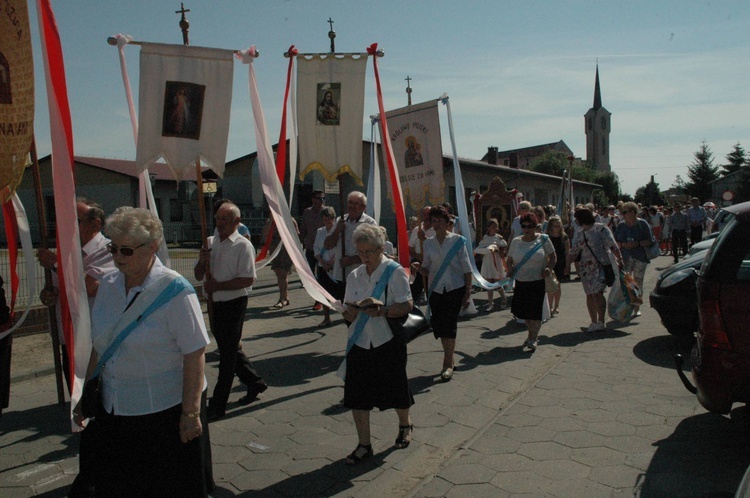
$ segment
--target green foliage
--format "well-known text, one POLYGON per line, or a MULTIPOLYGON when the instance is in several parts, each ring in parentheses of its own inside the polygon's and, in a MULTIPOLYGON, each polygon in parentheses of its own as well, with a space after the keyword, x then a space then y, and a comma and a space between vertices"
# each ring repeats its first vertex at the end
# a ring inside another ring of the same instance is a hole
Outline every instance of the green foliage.
POLYGON ((537 162, 531 166, 530 170, 540 173, 557 176, 561 176, 567 168, 568 162, 567 156, 563 152, 549 150, 549 151, 544 152, 537 162))
POLYGON ((750 201, 750 164, 749 164, 742 167, 739 175, 740 177, 736 194, 734 202, 737 203, 743 202, 750 201))
POLYGON ((739 143, 739 142, 733 146, 733 150, 726 156, 727 164, 722 165, 721 175, 725 176, 740 170, 747 162, 746 153, 739 143))
POLYGON ((616 202, 621 196, 619 181, 619 179, 615 173, 611 172, 597 172, 594 176, 593 182, 602 185, 602 190, 597 189, 593 191, 594 204, 601 206, 606 206, 612 204, 616 204, 616 202), (601 192, 600 197, 597 196, 597 192, 601 192))
POLYGON ((692 164, 688 166, 688 181, 686 185, 687 194, 698 198, 702 203, 709 200, 712 194, 710 183, 719 178, 718 166, 713 166, 713 154, 705 141, 703 141, 699 150, 694 153, 694 159, 692 164))
POLYGON ((662 198, 659 190, 658 183, 654 182, 650 182, 637 190, 635 196, 635 202, 645 205, 651 206, 654 205, 664 205, 665 203, 664 199, 662 198))

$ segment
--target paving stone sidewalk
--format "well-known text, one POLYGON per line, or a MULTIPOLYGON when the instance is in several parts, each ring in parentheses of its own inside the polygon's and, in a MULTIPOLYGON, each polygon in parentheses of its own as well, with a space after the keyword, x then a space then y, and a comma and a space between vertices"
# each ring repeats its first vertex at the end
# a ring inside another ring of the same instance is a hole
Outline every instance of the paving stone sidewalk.
MULTIPOLYGON (((217 489, 213 496, 647 496, 732 496, 750 460, 746 435, 747 409, 737 407, 729 418, 706 413, 683 387, 673 369, 673 353, 689 353, 689 345, 667 334, 654 311, 644 305, 642 316, 628 324, 609 324, 606 332, 590 334, 581 331, 589 324, 580 282, 564 283, 561 313, 542 326, 539 349, 533 355, 519 349, 527 333, 505 309, 460 322, 456 374, 450 383, 439 382, 440 343, 426 336, 411 343, 408 370, 416 400, 411 416, 416 427, 409 449, 393 449, 398 423, 394 412, 372 413, 374 458, 352 469, 342 460, 356 445, 356 434, 350 413, 342 408, 343 384, 335 375, 343 354, 346 330, 340 317, 331 328, 317 329, 323 314, 311 311, 312 301, 298 286, 290 293, 291 306, 279 311, 267 309, 278 299, 273 291, 251 297, 242 343, 270 387, 250 406, 231 404, 243 394, 236 385, 226 418, 210 425, 217 489)), ((64 408, 57 405, 53 376, 27 374, 12 386, 11 405, 0 420, 0 496, 64 496, 77 471, 77 436, 70 434, 64 408)), ((218 354, 209 346, 207 374, 211 386, 216 374, 218 354)), ((658 269, 670 264, 666 257, 649 266, 646 288, 650 291, 658 269)), ((479 308, 484 303, 485 292, 473 294, 479 308)), ((13 347, 22 348, 22 338, 13 347)))

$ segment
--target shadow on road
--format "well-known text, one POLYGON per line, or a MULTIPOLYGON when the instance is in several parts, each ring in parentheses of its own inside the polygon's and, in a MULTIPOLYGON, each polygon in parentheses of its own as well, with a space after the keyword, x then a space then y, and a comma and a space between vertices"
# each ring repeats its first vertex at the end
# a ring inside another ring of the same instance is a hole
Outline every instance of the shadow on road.
POLYGON ((729 418, 715 414, 705 413, 687 418, 678 424, 674 432, 668 437, 654 443, 658 449, 651 460, 645 473, 641 475, 638 485, 641 497, 683 496, 732 497, 737 488, 750 461, 750 445, 748 445, 748 425, 750 421, 750 411, 745 405, 732 411, 729 418))
POLYGON ((675 369, 675 365, 674 356, 679 353, 689 361, 684 362, 689 369, 689 363, 690 353, 696 340, 692 336, 684 337, 667 335, 652 337, 639 342, 633 349, 634 355, 642 361, 648 364, 673 370, 675 369))

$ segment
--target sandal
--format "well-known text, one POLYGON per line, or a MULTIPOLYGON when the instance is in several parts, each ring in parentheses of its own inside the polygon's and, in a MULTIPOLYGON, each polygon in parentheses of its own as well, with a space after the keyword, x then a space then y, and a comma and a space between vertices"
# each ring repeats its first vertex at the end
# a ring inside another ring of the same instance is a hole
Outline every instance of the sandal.
POLYGON ((414 424, 410 424, 405 426, 399 426, 399 433, 397 438, 395 442, 395 449, 403 449, 407 448, 410 444, 411 440, 411 436, 414 430, 414 424), (409 431, 408 436, 407 435, 407 430, 409 431))
POLYGON ((288 299, 284 300, 281 300, 279 301, 274 305, 269 308, 273 309, 281 309, 286 306, 290 306, 288 305, 290 304, 288 299))
POLYGON ((324 319, 318 326, 318 328, 322 328, 330 326, 332 322, 330 319, 324 319))
POLYGON ((351 454, 346 457, 345 462, 348 465, 353 466, 358 464, 362 460, 373 456, 373 452, 372 445, 365 445, 359 444, 356 448, 351 454))

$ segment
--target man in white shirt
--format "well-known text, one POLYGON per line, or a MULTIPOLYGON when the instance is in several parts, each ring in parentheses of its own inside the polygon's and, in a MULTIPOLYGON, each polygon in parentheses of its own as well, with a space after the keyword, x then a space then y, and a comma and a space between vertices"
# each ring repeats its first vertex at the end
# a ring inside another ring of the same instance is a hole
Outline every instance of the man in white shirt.
POLYGON ((260 376, 250 369, 237 370, 237 353, 250 289, 256 278, 255 259, 255 251, 249 240, 239 234, 237 230, 240 222, 240 210, 234 203, 226 202, 216 212, 215 219, 218 236, 208 237, 208 248, 202 248, 194 272, 196 279, 203 281, 204 290, 212 301, 212 312, 209 317, 212 332, 216 340, 220 352, 219 374, 208 409, 209 421, 217 420, 226 414, 226 407, 235 374, 242 375, 241 379, 247 386, 248 394, 240 400, 241 405, 252 402, 258 394, 268 388, 260 376), (245 376, 243 372, 251 372, 251 376, 245 376))
POLYGON ((342 282, 346 282, 346 278, 353 269, 360 265, 362 261, 357 253, 352 237, 355 228, 361 224, 368 224, 377 225, 374 219, 368 215, 364 213, 367 203, 367 198, 362 192, 354 191, 349 194, 347 198, 347 214, 336 219, 336 229, 325 239, 324 246, 327 250, 331 250, 342 244, 341 235, 343 233, 344 250, 341 252, 342 256, 341 261, 342 275, 336 275, 337 279, 342 282))
MULTIPOLYGON (((421 262, 422 258, 422 254, 423 240, 435 236, 435 231, 432 227, 429 215, 431 206, 425 206, 422 210, 422 223, 416 227, 411 231, 408 243, 411 257, 411 262, 421 262), (420 233, 423 233, 423 238, 420 238, 420 233)), ((423 297, 423 293, 426 287, 427 277, 419 274, 414 274, 414 281, 411 285, 412 296, 416 304, 421 304, 423 297)))
MULTIPOLYGON (((105 214, 100 205, 92 201, 79 197, 76 204, 80 242, 83 254, 83 268, 85 275, 84 280, 89 303, 89 312, 93 307, 94 301, 100 282, 104 274, 115 269, 113 259, 107 248, 109 241, 101 232, 105 219, 105 214)), ((57 256, 55 251, 41 248, 37 252, 37 257, 41 266, 52 271, 52 283, 55 289, 56 303, 57 332, 62 346, 62 352, 63 372, 69 389, 72 388, 69 370, 69 361, 63 333, 58 287, 59 283, 57 272, 57 256)))

